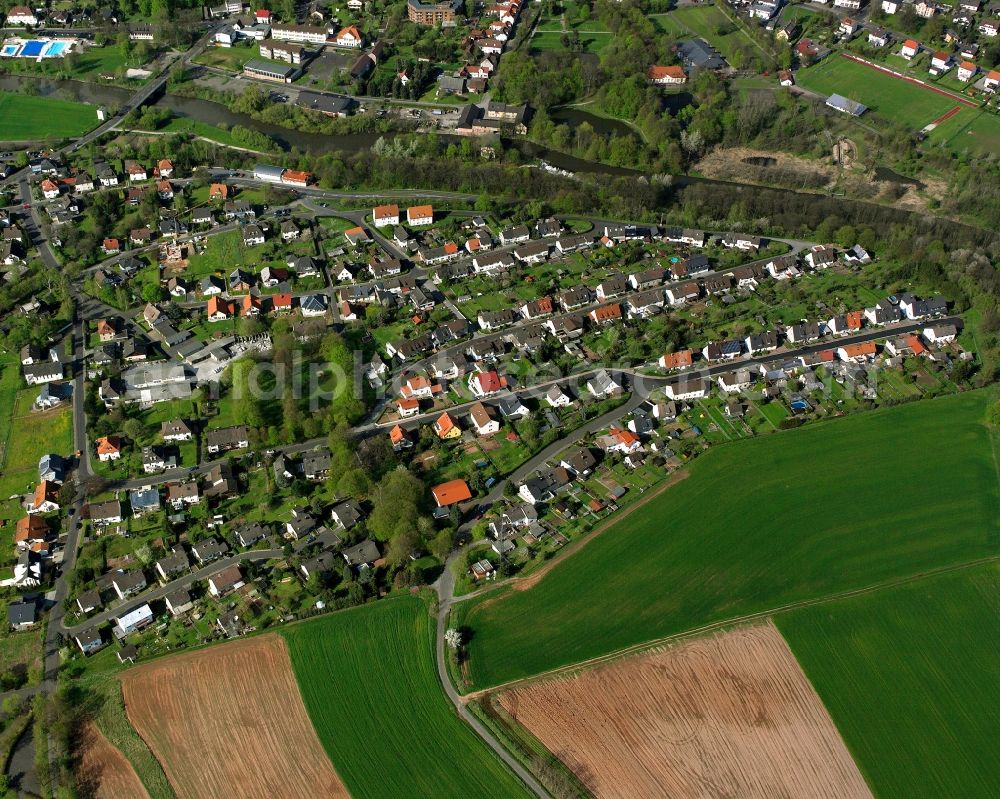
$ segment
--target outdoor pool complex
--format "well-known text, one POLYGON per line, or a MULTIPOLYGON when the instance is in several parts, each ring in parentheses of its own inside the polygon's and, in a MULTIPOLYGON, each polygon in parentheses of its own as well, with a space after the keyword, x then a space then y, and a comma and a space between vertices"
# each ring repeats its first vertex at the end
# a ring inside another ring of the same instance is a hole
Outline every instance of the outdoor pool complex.
POLYGON ((59 57, 63 56, 68 52, 78 43, 78 39, 30 39, 26 40, 15 38, 6 40, 0 48, 0 57, 15 58, 30 58, 37 59, 59 57))

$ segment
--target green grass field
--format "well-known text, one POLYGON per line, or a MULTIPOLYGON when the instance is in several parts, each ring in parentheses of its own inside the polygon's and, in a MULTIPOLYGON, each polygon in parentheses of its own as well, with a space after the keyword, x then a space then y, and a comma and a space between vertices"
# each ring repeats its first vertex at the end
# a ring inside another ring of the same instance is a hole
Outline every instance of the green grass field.
POLYGON ((958 154, 967 151, 974 154, 991 154, 1000 150, 1000 115, 987 111, 974 112, 970 108, 969 113, 962 112, 947 120, 937 127, 927 136, 930 142, 938 144, 942 143, 949 149, 958 154))
POLYGON ((14 94, 0 91, 0 140, 11 141, 22 141, 67 138, 81 135, 98 124, 95 107, 84 104, 58 99, 14 94))
POLYGON ((1000 566, 990 565, 921 581, 776 617, 777 625, 821 697, 876 796, 914 799, 944 797, 996 797, 1000 791, 1000 762, 994 749, 1000 729, 996 709, 1000 703, 1000 663, 997 634, 1000 625, 1000 566))
POLYGON ((0 469, 5 465, 6 455, 11 428, 12 418, 17 394, 21 381, 19 364, 14 356, 0 360, 0 469))
MULTIPOLYGON (((817 64, 796 73, 796 81, 800 86, 824 95, 836 93, 864 104, 872 111, 913 128, 920 129, 960 104, 955 100, 841 57, 830 56, 817 64)), ((962 109, 953 119, 967 119, 977 112, 962 105, 962 109)))
POLYGON ((437 679, 432 643, 432 622, 424 602, 414 597, 399 597, 354 610, 342 612, 284 630, 294 668, 310 718, 339 775, 355 799, 409 797, 459 798, 528 796, 521 784, 452 711, 437 679))
POLYGON ((658 21, 663 27, 673 29, 677 28, 692 32, 706 41, 718 50, 728 62, 733 58, 735 52, 749 44, 753 44, 753 40, 741 30, 732 25, 724 13, 715 5, 703 5, 699 6, 688 6, 669 12, 676 24, 670 23, 665 24, 662 19, 658 21), (723 34, 717 33, 721 26, 725 29, 732 28, 731 32, 723 34))
MULTIPOLYGON (((38 462, 42 455, 51 452, 67 456, 72 453, 72 409, 68 406, 39 413, 32 413, 14 418, 11 435, 11 444, 4 471, 13 472, 24 469, 37 468, 38 462)), ((25 390, 37 396, 38 388, 25 390)))
MULTIPOLYGON (((530 40, 531 50, 542 51, 550 50, 557 51, 565 50, 562 41, 562 33, 556 29, 537 30, 530 40)), ((579 34, 582 52, 598 53, 607 47, 612 41, 614 35, 609 32, 581 31, 579 34)))
POLYGON ((998 553, 1000 537, 998 474, 992 442, 982 419, 993 392, 981 391, 857 415, 780 434, 719 446, 691 464, 689 477, 647 503, 551 570, 538 584, 527 590, 486 595, 458 608, 458 622, 470 628, 470 676, 473 687, 480 688, 531 675, 696 627, 998 553))

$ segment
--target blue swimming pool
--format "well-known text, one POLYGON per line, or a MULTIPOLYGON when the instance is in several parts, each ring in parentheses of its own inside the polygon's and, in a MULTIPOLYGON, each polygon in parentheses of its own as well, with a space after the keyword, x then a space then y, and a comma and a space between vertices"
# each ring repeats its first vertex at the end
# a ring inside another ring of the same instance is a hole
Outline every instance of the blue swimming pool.
POLYGON ((56 57, 62 55, 64 50, 66 50, 70 43, 63 41, 51 41, 41 54, 45 57, 56 57))
POLYGON ((20 55, 23 57, 36 57, 41 54, 42 51, 46 44, 47 43, 39 40, 27 40, 23 46, 20 55))
POLYGON ((4 45, 0 51, 0 55, 7 57, 13 57, 17 55, 19 49, 19 45, 15 44, 7 44, 9 45, 4 45))

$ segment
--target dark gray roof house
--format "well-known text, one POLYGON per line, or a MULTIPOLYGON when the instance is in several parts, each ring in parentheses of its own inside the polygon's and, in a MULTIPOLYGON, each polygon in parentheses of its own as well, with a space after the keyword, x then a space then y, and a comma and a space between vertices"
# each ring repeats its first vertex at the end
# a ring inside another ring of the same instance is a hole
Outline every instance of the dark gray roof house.
POLYGON ((345 529, 350 529, 358 523, 363 517, 363 513, 359 504, 354 499, 349 499, 335 506, 331 511, 331 516, 332 520, 345 529))
POLYGON ((343 551, 343 556, 347 564, 351 566, 369 566, 381 557, 378 545, 370 539, 366 539, 358 544, 343 551))

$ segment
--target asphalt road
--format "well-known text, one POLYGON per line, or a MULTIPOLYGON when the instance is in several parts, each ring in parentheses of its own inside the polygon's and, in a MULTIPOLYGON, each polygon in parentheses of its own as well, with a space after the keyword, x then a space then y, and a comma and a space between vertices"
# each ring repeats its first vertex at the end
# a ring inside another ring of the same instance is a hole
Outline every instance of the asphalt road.
POLYGON ((463 553, 456 551, 451 554, 446 562, 444 570, 434 585, 438 598, 438 612, 435 645, 436 664, 440 683, 446 695, 460 717, 471 726, 489 748, 510 768, 535 795, 541 799, 547 799, 550 795, 528 770, 524 768, 477 718, 471 712, 467 707, 453 685, 447 671, 447 658, 445 638, 446 626, 450 608, 454 598, 454 584, 455 578, 452 566, 454 559, 463 553))

